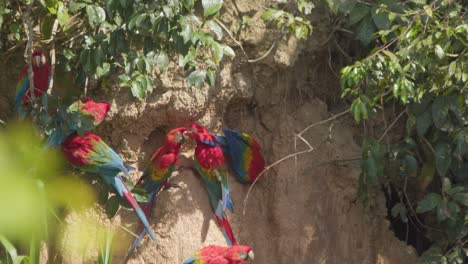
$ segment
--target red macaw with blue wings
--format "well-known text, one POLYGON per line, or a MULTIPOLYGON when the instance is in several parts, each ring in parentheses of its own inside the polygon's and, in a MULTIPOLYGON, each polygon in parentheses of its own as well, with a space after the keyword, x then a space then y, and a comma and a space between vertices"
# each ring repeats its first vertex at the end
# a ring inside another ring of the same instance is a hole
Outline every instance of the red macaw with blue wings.
MULTIPOLYGON (((147 203, 145 204, 144 211, 148 219, 150 218, 157 199, 155 198, 162 188, 167 185, 168 181, 172 174, 178 161, 179 151, 184 138, 183 134, 186 130, 185 126, 173 129, 167 133, 164 144, 156 150, 151 159, 149 164, 142 175, 137 185, 137 187, 141 186, 150 194, 147 203)), ((139 236, 134 242, 127 256, 130 257, 141 242, 141 241, 147 231, 141 226, 138 232, 139 236)))
POLYGON ((82 137, 75 133, 67 137, 63 144, 63 149, 65 156, 70 163, 75 166, 86 172, 99 174, 105 182, 113 187, 119 196, 123 197, 131 206, 143 224, 153 240, 156 239, 154 234, 143 211, 138 204, 128 189, 121 176, 120 175, 122 172, 125 176, 129 176, 129 170, 131 168, 124 165, 123 161, 117 153, 113 150, 97 135, 89 132, 86 132, 83 137, 82 137))

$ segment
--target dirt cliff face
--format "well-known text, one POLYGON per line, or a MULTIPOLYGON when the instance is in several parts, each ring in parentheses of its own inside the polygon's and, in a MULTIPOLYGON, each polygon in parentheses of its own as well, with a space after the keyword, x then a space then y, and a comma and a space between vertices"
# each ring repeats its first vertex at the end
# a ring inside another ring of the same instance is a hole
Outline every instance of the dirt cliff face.
MULTIPOLYGON (((131 164, 139 169, 133 173, 135 180, 144 168, 151 154, 163 141, 164 135, 170 128, 186 125, 191 121, 197 121, 215 133, 226 127, 244 131, 255 136, 263 148, 268 164, 308 147, 294 136, 310 124, 327 118, 343 109, 337 106, 330 110, 326 103, 339 93, 339 81, 330 68, 326 45, 322 46, 330 31, 329 22, 318 9, 313 16, 317 26, 311 40, 306 45, 299 43, 293 38, 282 38, 267 58, 257 63, 247 63, 240 49, 236 49, 237 55, 234 60, 225 60, 219 72, 216 86, 198 89, 185 87, 183 80, 176 71, 169 71, 161 76, 154 93, 144 103, 132 99, 127 89, 117 89, 104 93, 97 90, 94 98, 112 101, 112 108, 109 120, 96 131, 131 164)), ((389 229, 383 194, 376 198, 375 206, 364 210, 356 199, 359 162, 350 160, 360 157, 360 150, 353 137, 359 132, 350 118, 345 117, 334 122, 316 126, 305 133, 304 138, 315 148, 311 152, 288 159, 271 168, 253 188, 248 201, 243 204, 249 187, 240 184, 230 177, 235 213, 228 215, 239 243, 252 246, 255 253, 255 263, 378 263, 395 264, 416 262, 416 255, 413 249, 397 239, 389 229)), ((158 238, 154 243, 146 237, 136 254, 128 263, 180 263, 202 247, 211 244, 225 245, 225 241, 213 218, 206 193, 200 181, 190 170, 182 168, 172 179, 181 187, 165 191, 158 197, 156 209, 150 222, 158 238)), ((236 9, 228 3, 222 19, 228 27, 234 27, 234 16, 245 14, 253 16, 251 28, 242 33, 247 54, 251 58, 259 57, 267 51, 279 32, 269 32, 259 17, 258 6, 252 1, 236 1, 236 9)), ((64 263, 80 263, 90 261, 75 257, 78 251, 71 244, 74 227, 79 220, 73 214, 62 242, 66 254, 64 263)), ((121 225, 133 231, 137 228, 137 218, 130 212, 122 211, 111 221, 103 221, 114 227, 121 225)), ((123 250, 116 252, 115 259, 118 263, 125 258, 125 247, 130 245, 132 238, 127 232, 120 240, 125 241, 123 250)), ((193 150, 186 146, 181 161, 182 165, 189 166, 193 150)))

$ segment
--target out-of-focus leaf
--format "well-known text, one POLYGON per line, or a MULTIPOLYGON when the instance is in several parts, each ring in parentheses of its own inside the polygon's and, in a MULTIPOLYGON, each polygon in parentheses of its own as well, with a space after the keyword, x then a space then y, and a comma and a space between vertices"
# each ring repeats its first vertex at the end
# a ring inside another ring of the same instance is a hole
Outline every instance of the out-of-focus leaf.
POLYGON ((213 15, 218 12, 221 8, 223 4, 223 0, 202 0, 202 5, 204 9, 204 17, 213 15))
POLYGON ((434 193, 430 193, 427 195, 420 201, 419 202, 417 207, 416 210, 417 213, 423 213, 431 210, 435 208, 441 204, 443 200, 442 201, 442 197, 438 194, 434 193))
POLYGON ((156 62, 156 63, 160 72, 164 72, 167 68, 169 64, 169 59, 167 53, 163 51, 162 51, 157 55, 156 62))
POLYGON ((59 2, 58 6, 57 15, 57 19, 61 27, 65 26, 68 21, 70 17, 67 10, 62 2, 59 2))
POLYGON ((119 197, 114 195, 107 200, 105 207, 106 214, 107 214, 109 218, 113 218, 116 214, 120 206, 120 201, 119 197))
POLYGON ((450 166, 452 159, 451 154, 451 150, 450 146, 446 143, 440 143, 435 146, 435 158, 437 171, 438 171, 440 175, 446 175, 447 172, 450 166))
POLYGON ((452 196, 454 200, 463 205, 467 207, 468 207, 468 193, 464 193, 458 192, 460 193, 457 193, 452 196))
POLYGON ((365 4, 357 3, 359 4, 356 4, 352 10, 351 10, 349 18, 349 23, 352 25, 357 23, 367 16, 370 16, 370 12, 371 10, 369 6, 365 4))
POLYGON ((196 71, 191 72, 187 78, 187 82, 188 86, 194 86, 199 88, 202 87, 205 81, 206 75, 206 71, 204 70, 200 70, 196 71))

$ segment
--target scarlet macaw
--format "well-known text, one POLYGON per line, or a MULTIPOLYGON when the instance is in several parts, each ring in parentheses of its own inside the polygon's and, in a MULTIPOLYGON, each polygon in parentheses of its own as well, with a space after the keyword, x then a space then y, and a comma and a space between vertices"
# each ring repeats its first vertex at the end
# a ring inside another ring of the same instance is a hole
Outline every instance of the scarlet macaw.
MULTIPOLYGON (((42 51, 37 50, 33 52, 32 57, 32 66, 34 82, 34 96, 37 98, 42 96, 47 90, 49 85, 50 73, 51 71, 45 55, 42 51)), ((19 76, 17 85, 14 103, 14 111, 17 112, 21 106, 24 106, 28 104, 31 96, 29 84, 29 77, 28 73, 29 65, 25 65, 21 71, 19 76)))
POLYGON ((229 187, 223 152, 221 147, 214 136, 209 133, 205 128, 195 123, 190 123, 190 130, 185 132, 186 135, 193 138, 197 144, 195 150, 195 169, 201 177, 205 185, 208 195, 211 207, 215 215, 218 224, 221 228, 229 246, 237 244, 233 234, 225 212, 226 209, 233 211, 232 201, 230 195, 229 187))
POLYGON ((236 130, 228 129, 223 129, 224 137, 222 136, 216 135, 216 139, 222 144, 224 154, 230 160, 230 164, 237 176, 237 180, 241 183, 253 183, 258 176, 265 168, 265 163, 260 146, 256 140, 250 135, 236 130))
MULTIPOLYGON (((148 200, 144 207, 144 211, 148 219, 150 219, 152 211, 155 205, 155 197, 159 192, 167 183, 177 164, 180 148, 184 138, 183 134, 186 130, 185 126, 173 129, 167 133, 164 144, 156 150, 151 159, 149 164, 140 178, 137 186, 141 185, 150 195, 148 200)), ((141 226, 138 231, 139 237, 136 238, 127 256, 130 257, 141 242, 141 241, 147 231, 141 226)))
POLYGON ((152 239, 156 239, 154 234, 143 211, 138 204, 128 189, 120 175, 121 171, 125 176, 129 176, 129 172, 130 167, 125 166, 120 156, 116 153, 98 136, 87 131, 82 137, 75 133, 67 137, 63 144, 63 149, 65 156, 70 163, 75 166, 86 172, 99 174, 107 184, 111 185, 116 190, 117 194, 125 199, 131 206, 149 233, 152 239))
POLYGON ((246 264, 254 259, 254 254, 252 250, 249 246, 238 245, 227 247, 212 245, 203 248, 195 253, 195 255, 188 259, 181 264, 246 264))
POLYGON ((68 107, 65 113, 57 118, 57 125, 51 133, 47 141, 47 147, 59 146, 64 141, 66 137, 75 132, 82 134, 85 132, 92 130, 104 121, 106 115, 111 107, 109 103, 105 102, 96 102, 89 97, 85 97, 76 101, 68 107))

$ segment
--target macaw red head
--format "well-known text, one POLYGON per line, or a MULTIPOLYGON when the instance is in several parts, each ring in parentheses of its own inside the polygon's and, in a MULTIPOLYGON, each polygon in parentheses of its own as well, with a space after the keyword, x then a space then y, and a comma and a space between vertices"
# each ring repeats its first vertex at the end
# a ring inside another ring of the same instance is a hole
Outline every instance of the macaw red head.
POLYGON ((39 50, 37 50, 33 52, 32 57, 32 64, 34 68, 40 68, 45 65, 46 65, 47 61, 45 54, 41 51, 39 50))
POLYGON ((190 123, 189 126, 189 130, 188 130, 183 134, 190 137, 196 140, 201 136, 199 135, 208 135, 209 133, 209 131, 207 129, 200 125, 195 123, 190 123))
POLYGON ((228 247, 224 254, 225 258, 229 259, 230 260, 234 262, 232 263, 247 263, 253 260, 254 258, 254 254, 251 248, 251 247, 243 245, 233 245, 235 246, 228 247))
POLYGON ((175 143, 180 145, 183 142, 184 138, 184 133, 185 133, 187 129, 184 127, 181 127, 173 129, 167 133, 166 138, 166 142, 169 143, 175 143))
POLYGON ((91 99, 92 98, 86 97, 84 99, 80 100, 81 104, 80 110, 85 113, 90 114, 93 118, 93 122, 96 126, 100 124, 105 118, 106 115, 112 106, 109 103, 105 102, 96 102, 91 99))
POLYGON ((67 137, 63 143, 63 151, 68 161, 72 164, 76 166, 82 166, 87 165, 88 161, 87 155, 92 151, 94 147, 97 142, 101 141, 101 138, 95 134, 88 132, 86 132, 83 137, 82 137, 75 133, 67 137))

